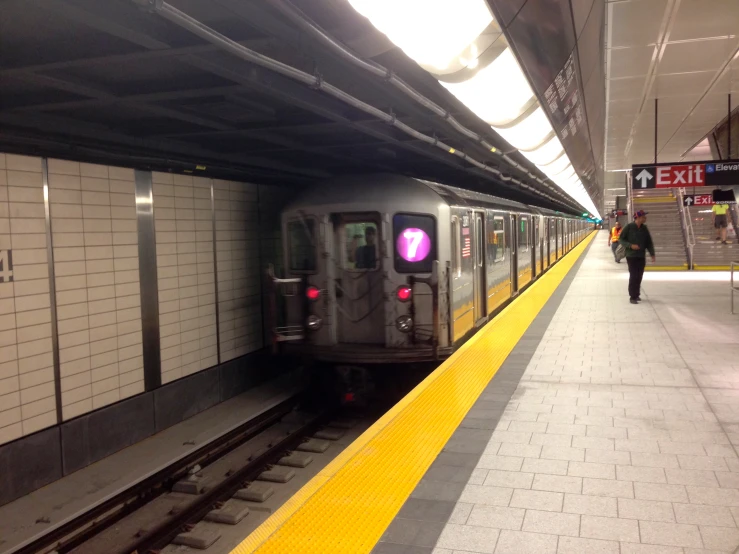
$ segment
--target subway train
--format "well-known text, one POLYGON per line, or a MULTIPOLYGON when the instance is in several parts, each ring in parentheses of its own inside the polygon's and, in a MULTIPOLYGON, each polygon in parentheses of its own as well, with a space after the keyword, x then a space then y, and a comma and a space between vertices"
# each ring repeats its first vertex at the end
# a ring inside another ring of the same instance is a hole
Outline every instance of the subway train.
POLYGON ((590 232, 593 223, 567 215, 476 192, 402 176, 382 174, 355 176, 331 180, 309 189, 294 199, 282 212, 282 240, 284 255, 284 275, 278 277, 269 269, 272 286, 270 314, 274 348, 338 366, 369 367, 374 365, 431 362, 445 358, 590 232))

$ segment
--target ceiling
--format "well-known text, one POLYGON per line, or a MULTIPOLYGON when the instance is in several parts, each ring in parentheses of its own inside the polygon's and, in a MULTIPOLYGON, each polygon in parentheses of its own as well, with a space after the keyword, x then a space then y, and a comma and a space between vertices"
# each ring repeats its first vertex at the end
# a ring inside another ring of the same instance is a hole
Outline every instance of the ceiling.
POLYGON ((657 99, 657 156, 659 163, 710 157, 710 149, 700 141, 728 114, 728 93, 733 93, 733 109, 739 104, 739 0, 607 0, 606 33, 606 83, 607 119, 606 123, 605 190, 606 210, 613 205, 614 196, 625 192, 611 189, 624 186, 624 174, 620 171, 634 164, 653 162, 655 153, 655 99, 657 99))
POLYGON ((426 178, 573 213, 581 213, 574 203, 550 202, 509 180, 515 178, 542 192, 555 194, 528 176, 546 177, 362 18, 343 0, 293 0, 298 6, 331 35, 349 44, 354 51, 387 67, 431 101, 443 107, 467 129, 485 138, 493 150, 417 103, 382 78, 359 68, 292 24, 264 0, 168 0, 176 8, 245 47, 315 77, 320 75, 319 86, 311 86, 229 54, 155 13, 140 9, 144 0, 3 0, 0 28, 0 150, 221 176, 246 181, 301 186, 333 175, 386 171, 426 178), (322 85, 327 82, 392 120, 392 124, 326 93, 322 85), (502 159, 502 151, 519 164, 518 169, 502 159), (427 141, 406 131, 408 127, 426 136, 427 141))

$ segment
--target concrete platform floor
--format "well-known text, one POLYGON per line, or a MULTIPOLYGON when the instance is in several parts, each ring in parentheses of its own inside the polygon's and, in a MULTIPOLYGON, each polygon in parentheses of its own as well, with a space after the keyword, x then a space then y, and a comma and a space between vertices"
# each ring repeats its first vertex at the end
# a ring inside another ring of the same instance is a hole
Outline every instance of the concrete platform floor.
POLYGON ((603 234, 592 243, 579 266, 575 266, 549 312, 545 308, 463 422, 373 552, 425 554, 568 554, 572 553, 661 554, 733 553, 739 546, 739 317, 730 315, 728 273, 646 272, 640 306, 628 303, 626 263, 615 264, 603 234))

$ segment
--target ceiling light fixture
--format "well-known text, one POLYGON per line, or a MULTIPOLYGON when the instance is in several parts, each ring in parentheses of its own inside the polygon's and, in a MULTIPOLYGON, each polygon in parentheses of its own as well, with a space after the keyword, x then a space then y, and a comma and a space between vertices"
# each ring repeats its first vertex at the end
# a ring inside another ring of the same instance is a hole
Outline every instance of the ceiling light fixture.
POLYGON ((528 81, 510 48, 506 46, 499 51, 489 50, 501 34, 487 29, 495 24, 486 0, 356 0, 348 0, 352 6, 412 59, 435 76, 445 88, 533 163, 553 182, 599 220, 600 215, 575 170, 555 133, 543 108, 538 102, 528 81), (461 82, 443 76, 453 74, 458 78, 458 71, 465 68, 470 71, 461 82))

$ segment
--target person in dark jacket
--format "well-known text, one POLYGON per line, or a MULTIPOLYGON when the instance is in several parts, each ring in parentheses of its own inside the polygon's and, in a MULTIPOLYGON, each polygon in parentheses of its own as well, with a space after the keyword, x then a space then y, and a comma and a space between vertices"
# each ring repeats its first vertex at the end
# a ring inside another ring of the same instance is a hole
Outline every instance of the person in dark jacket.
POLYGON ((626 248, 626 258, 630 276, 628 288, 631 304, 637 304, 640 300, 640 289, 646 262, 646 251, 650 254, 652 262, 656 261, 653 242, 649 231, 646 225, 647 212, 639 210, 634 215, 634 222, 630 223, 624 227, 619 237, 619 243, 626 248))

